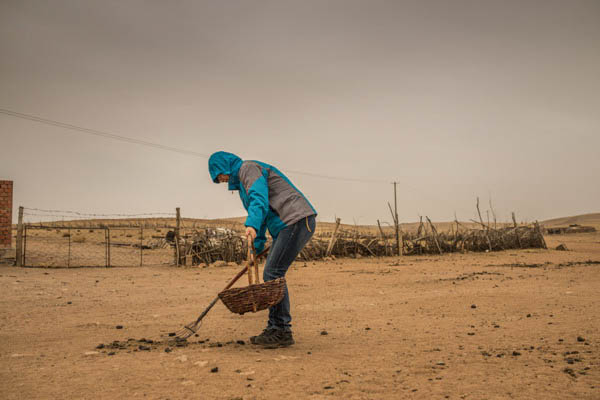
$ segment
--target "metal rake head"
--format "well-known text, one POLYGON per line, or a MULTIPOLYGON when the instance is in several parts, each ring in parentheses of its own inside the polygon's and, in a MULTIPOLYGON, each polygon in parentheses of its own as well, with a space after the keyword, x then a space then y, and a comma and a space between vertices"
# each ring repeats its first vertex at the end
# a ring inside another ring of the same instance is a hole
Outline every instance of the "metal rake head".
POLYGON ((194 335, 199 329, 201 325, 201 321, 195 321, 186 325, 181 329, 173 334, 174 333, 170 333, 169 336, 174 337, 176 341, 177 340, 185 340, 194 335))

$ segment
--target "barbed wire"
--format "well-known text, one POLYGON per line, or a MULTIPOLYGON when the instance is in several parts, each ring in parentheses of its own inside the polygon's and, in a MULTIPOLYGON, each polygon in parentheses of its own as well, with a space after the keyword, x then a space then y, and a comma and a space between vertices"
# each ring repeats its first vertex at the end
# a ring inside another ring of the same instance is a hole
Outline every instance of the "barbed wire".
POLYGON ((82 219, 89 219, 89 218, 81 216, 68 215, 48 214, 47 214, 46 214, 24 213, 23 216, 24 218, 34 216, 38 217, 53 218, 59 218, 82 219))
MULTIPOLYGON (((85 213, 75 211, 65 210, 52 210, 40 209, 36 208, 24 207, 24 210, 28 210, 41 212, 48 213, 57 213, 72 214, 66 217, 70 217, 73 215, 87 217, 130 217, 163 216, 176 216, 176 213, 170 213, 158 212, 148 213, 126 214, 107 214, 85 213)), ((29 215, 35 215, 37 214, 27 213, 29 215)), ((39 214, 42 215, 47 215, 45 214, 39 214)))

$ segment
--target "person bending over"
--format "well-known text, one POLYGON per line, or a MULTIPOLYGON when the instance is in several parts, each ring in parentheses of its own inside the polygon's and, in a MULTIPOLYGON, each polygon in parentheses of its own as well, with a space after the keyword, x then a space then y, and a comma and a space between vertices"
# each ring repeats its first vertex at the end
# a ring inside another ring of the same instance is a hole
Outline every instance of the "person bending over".
MULTIPOLYGON (((259 161, 244 160, 231 153, 220 151, 212 154, 208 163, 211 179, 216 183, 228 183, 228 190, 238 191, 242 203, 248 214, 245 224, 246 234, 253 242, 257 254, 263 250, 266 240, 266 230, 268 229, 273 241, 264 269, 263 278, 265 282, 285 276, 287 270, 314 233, 317 213, 315 209, 304 195, 283 173, 273 166, 259 161)), ((251 343, 269 348, 291 346, 294 342, 291 327, 290 300, 287 285, 281 302, 269 308, 269 315, 266 327, 260 335, 250 337, 251 343)))

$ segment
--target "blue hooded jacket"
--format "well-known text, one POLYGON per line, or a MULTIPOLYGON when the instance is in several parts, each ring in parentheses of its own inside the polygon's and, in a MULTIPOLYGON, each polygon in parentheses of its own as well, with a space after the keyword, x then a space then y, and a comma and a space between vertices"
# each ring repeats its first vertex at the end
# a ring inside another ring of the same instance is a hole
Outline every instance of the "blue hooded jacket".
POLYGON ((314 208, 306 198, 281 171, 271 165, 257 161, 243 161, 237 156, 231 153, 220 151, 211 155, 208 162, 210 177, 217 184, 219 174, 229 175, 228 190, 239 191, 241 201, 248 214, 245 225, 252 227, 256 230, 257 234, 254 244, 257 252, 262 252, 266 239, 265 235, 267 227, 274 241, 282 229, 293 224, 306 217, 318 214, 314 208))

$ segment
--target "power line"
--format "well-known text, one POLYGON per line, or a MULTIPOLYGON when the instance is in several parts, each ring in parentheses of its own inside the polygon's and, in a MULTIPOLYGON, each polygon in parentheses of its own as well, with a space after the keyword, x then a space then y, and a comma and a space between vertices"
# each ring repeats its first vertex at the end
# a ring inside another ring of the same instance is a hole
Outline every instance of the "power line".
MULTIPOLYGON (((142 140, 132 138, 112 133, 61 122, 28 114, 21 113, 6 109, 0 108, 0 113, 11 116, 36 122, 63 128, 102 137, 124 142, 136 144, 187 155, 208 159, 209 155, 193 151, 173 147, 142 140)), ((386 180, 352 178, 336 176, 332 176, 314 173, 289 170, 283 170, 287 173, 325 179, 340 181, 368 183, 389 184, 390 182, 386 180)))
POLYGON ((205 158, 209 157, 208 155, 192 151, 172 147, 146 141, 123 136, 112 133, 87 128, 48 119, 27 114, 20 113, 5 109, 0 109, 0 113, 32 121, 69 129, 81 132, 125 142, 143 145, 151 147, 174 152, 189 155, 205 158))
POLYGON ((351 178, 332 176, 325 175, 305 172, 290 170, 284 170, 284 172, 292 174, 303 175, 307 176, 320 178, 325 179, 343 181, 357 182, 366 183, 377 183, 390 184, 390 182, 386 180, 365 179, 357 178, 351 178))

